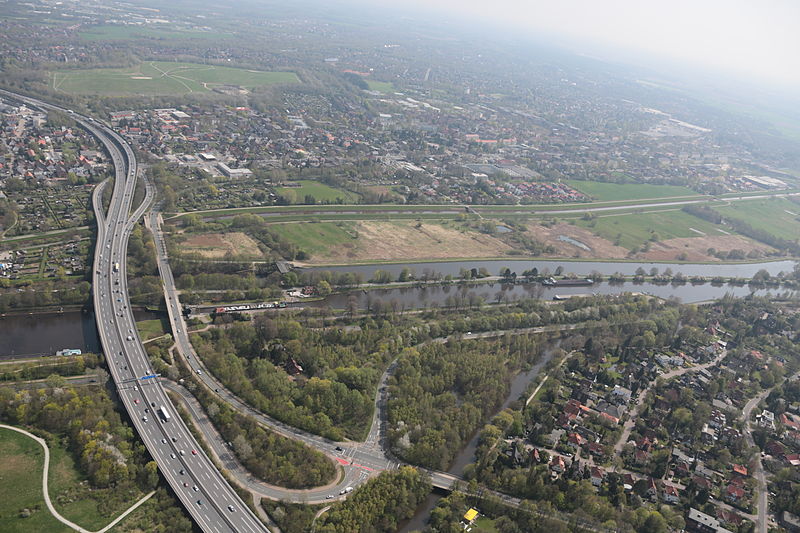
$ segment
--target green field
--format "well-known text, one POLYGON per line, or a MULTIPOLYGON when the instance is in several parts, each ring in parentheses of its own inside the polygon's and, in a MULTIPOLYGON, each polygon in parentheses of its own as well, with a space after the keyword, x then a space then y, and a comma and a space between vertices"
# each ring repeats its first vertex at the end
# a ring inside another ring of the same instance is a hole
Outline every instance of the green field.
POLYGON ((765 231, 780 238, 795 241, 800 237, 800 205, 783 198, 771 198, 759 200, 734 202, 725 207, 713 207, 716 211, 726 217, 739 219, 747 223, 754 228, 765 231))
POLYGON ((159 25, 138 26, 134 25, 100 25, 87 28, 77 34, 83 41, 117 41, 141 39, 168 41, 187 39, 217 40, 223 38, 232 36, 232 34, 170 27, 159 25))
POLYGON ((357 243, 357 235, 355 231, 355 224, 348 222, 327 222, 315 223, 304 222, 300 223, 273 224, 270 229, 289 241, 295 244, 302 250, 313 255, 327 252, 332 247, 357 243))
POLYGON ((629 249, 642 244, 649 240, 653 231, 657 232, 659 240, 703 236, 689 228, 697 230, 709 236, 719 236, 725 234, 717 230, 721 227, 677 209, 668 211, 635 213, 621 215, 599 216, 594 221, 576 220, 576 224, 588 228, 600 236, 614 242, 619 238, 619 245, 629 249))
POLYGON ((189 63, 151 61, 127 68, 89 69, 56 71, 52 73, 52 86, 54 90, 72 94, 135 95, 175 95, 193 93, 207 93, 218 87, 226 85, 239 86, 248 89, 278 83, 296 83, 300 80, 294 72, 258 71, 227 67, 189 63))
POLYGON ((303 202, 305 195, 312 195, 318 203, 326 202, 334 202, 340 199, 345 203, 356 203, 361 195, 340 189, 331 187, 323 183, 311 180, 298 180, 300 187, 276 187, 276 194, 288 197, 295 203, 303 202))
POLYGON ((0 530, 7 533, 16 532, 45 531, 50 532, 73 531, 59 523, 48 511, 43 498, 41 481, 44 453, 40 445, 28 437, 8 429, 0 429, 0 480, 0 530), (20 518, 20 512, 26 508, 33 512, 29 518, 20 518))
POLYGON ((169 325, 166 318, 160 318, 162 319, 145 320, 136 322, 141 339, 145 341, 164 335, 169 329, 169 325))
POLYGON ((391 82, 385 82, 373 80, 366 80, 370 90, 375 91, 386 93, 394 92, 396 90, 394 86, 391 82))
POLYGON ((666 185, 634 184, 619 184, 600 182, 572 180, 567 180, 567 184, 598 201, 617 201, 651 199, 693 196, 699 196, 696 192, 686 187, 666 185))
MULTIPOLYGON (((41 483, 44 454, 41 446, 29 437, 8 429, 0 429, 0 478, 3 482, 0 486, 0 531, 6 532, 23 531, 72 531, 59 523, 49 512, 44 502, 41 483), (19 513, 24 507, 36 511, 28 518, 19 518, 19 513)), ((49 494, 54 505, 61 515, 77 524, 90 530, 101 529, 139 498, 142 494, 134 494, 118 508, 104 509, 111 516, 104 516, 99 510, 103 498, 95 499, 86 494, 90 490, 83 482, 85 478, 79 471, 71 455, 61 446, 48 443, 50 449, 49 494), (59 495, 69 495, 62 499, 59 495)))

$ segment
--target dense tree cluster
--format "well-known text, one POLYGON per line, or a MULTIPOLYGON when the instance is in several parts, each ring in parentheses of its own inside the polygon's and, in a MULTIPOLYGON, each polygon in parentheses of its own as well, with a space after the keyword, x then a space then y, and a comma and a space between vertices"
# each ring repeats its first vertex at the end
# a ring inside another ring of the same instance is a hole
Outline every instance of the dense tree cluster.
POLYGON ((410 467, 403 467, 398 470, 384 472, 358 488, 343 502, 334 505, 322 518, 316 529, 319 533, 352 533, 395 532, 399 522, 412 516, 416 508, 427 496, 431 489, 431 485, 426 475, 410 467))
MULTIPOLYGON (((8 388, 0 388, 0 420, 11 425, 32 427, 44 431, 43 437, 50 441, 60 440, 73 456, 81 471, 85 473, 93 490, 91 495, 107 509, 114 510, 123 507, 133 493, 152 490, 159 485, 158 468, 134 433, 133 429, 123 421, 107 393, 100 387, 48 388, 16 392, 8 388)), ((176 506, 171 497, 163 493, 155 500, 160 508, 169 512, 151 516, 148 531, 191 531, 191 523, 176 506)))
POLYGON ((258 424, 253 418, 242 415, 230 408, 227 403, 218 401, 205 388, 197 387, 194 394, 225 441, 231 443, 233 451, 245 467, 256 477, 269 483, 294 489, 301 489, 324 485, 332 481, 337 472, 333 463, 321 453, 307 446, 301 442, 289 439, 266 429, 258 424))
POLYGON ((388 409, 390 431, 389 438, 395 452, 409 462, 437 469, 445 469, 465 443, 506 398, 511 376, 524 365, 532 363, 540 354, 536 344, 530 336, 513 336, 491 342, 483 341, 436 343, 426 344, 418 349, 406 348, 390 381, 388 409))
POLYGON ((208 367, 225 385, 256 408, 286 423, 338 440, 345 437, 358 438, 363 435, 372 416, 375 387, 382 370, 399 350, 398 331, 389 325, 368 327, 357 331, 334 328, 319 331, 303 327, 296 320, 261 317, 255 325, 236 323, 225 329, 213 329, 193 336, 193 344, 208 367), (293 361, 303 369, 301 374, 290 376, 286 369, 293 361))

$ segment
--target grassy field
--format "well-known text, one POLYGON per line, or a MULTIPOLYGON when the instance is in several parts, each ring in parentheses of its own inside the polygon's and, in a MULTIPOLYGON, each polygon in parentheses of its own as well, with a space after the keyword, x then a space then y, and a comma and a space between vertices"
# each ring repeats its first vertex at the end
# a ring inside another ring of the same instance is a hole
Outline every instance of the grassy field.
POLYGON ((350 222, 324 222, 320 223, 292 223, 271 225, 270 229, 296 245, 302 250, 312 255, 325 254, 333 247, 357 243, 357 235, 354 228, 355 224, 350 222))
POLYGON ((370 90, 375 91, 386 93, 394 92, 396 90, 394 86, 391 82, 385 82, 373 80, 366 80, 370 90))
POLYGON ((618 184, 601 182, 570 180, 565 183, 598 201, 615 201, 653 199, 674 197, 699 196, 696 192, 686 187, 663 185, 637 184, 618 184))
POLYGON ((40 531, 55 532, 72 531, 54 518, 47 509, 42 494, 41 480, 44 454, 41 446, 28 437, 8 429, 0 429, 0 480, 0 530, 6 533, 40 531), (26 508, 33 512, 29 518, 20 518, 20 511, 26 508))
POLYGON ((99 25, 86 28, 78 34, 82 40, 94 42, 101 41, 117 41, 143 39, 156 39, 162 41, 187 39, 214 40, 232 36, 229 34, 198 30, 180 29, 161 25, 157 26, 111 25, 99 25))
POLYGON ((340 197, 344 203, 354 203, 358 201, 359 195, 351 192, 336 188, 331 187, 323 183, 311 180, 299 180, 300 187, 276 187, 276 194, 293 197, 295 202, 302 202, 306 195, 310 195, 314 197, 317 202, 334 202, 340 197))
POLYGON ((725 207, 715 207, 714 209, 726 217, 739 219, 749 224, 754 228, 763 230, 778 237, 793 241, 800 238, 800 205, 783 198, 772 198, 760 200, 734 202, 725 207))
POLYGON ((618 239, 619 245, 629 249, 642 244, 650 239, 653 231, 657 232, 659 240, 683 237, 694 237, 703 236, 698 231, 709 236, 725 235, 718 230, 718 226, 677 209, 668 211, 636 213, 620 215, 601 216, 592 221, 580 220, 575 221, 578 225, 588 228, 600 236, 614 242, 618 239))
POLYGON ((145 320, 136 322, 140 336, 143 341, 149 340, 163 335, 168 331, 170 327, 166 318, 160 318, 162 319, 145 320))
MULTIPOLYGON (((40 445, 25 435, 6 429, 0 429, 0 525, 0 532, 13 532, 45 531, 49 532, 72 531, 55 519, 48 510, 43 499, 41 484, 44 454, 40 445), (21 518, 19 514, 24 507, 34 511, 29 518, 21 518)), ((71 455, 61 446, 49 444, 50 451, 49 492, 52 502, 61 515, 79 525, 90 530, 101 529, 126 508, 134 503, 142 494, 135 494, 118 509, 108 509, 112 517, 100 515, 98 500, 87 496, 88 487, 82 483, 85 478, 79 471, 71 455), (69 495, 60 499, 59 495, 69 495)))
POLYGON ((211 92, 213 88, 225 85, 234 85, 250 89, 261 86, 277 83, 295 83, 300 81, 294 72, 282 72, 256 71, 237 68, 189 63, 149 61, 130 68, 72 70, 56 71, 52 73, 52 83, 55 90, 73 94, 134 95, 172 95, 211 92))

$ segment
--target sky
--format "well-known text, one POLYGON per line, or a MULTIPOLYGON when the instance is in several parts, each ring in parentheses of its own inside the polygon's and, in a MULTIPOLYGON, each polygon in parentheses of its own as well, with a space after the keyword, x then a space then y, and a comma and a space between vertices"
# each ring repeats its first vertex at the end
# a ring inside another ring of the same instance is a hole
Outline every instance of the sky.
POLYGON ((368 3, 405 10, 434 11, 436 16, 451 20, 463 17, 493 22, 551 37, 575 52, 595 55, 601 58, 646 62, 647 56, 693 67, 722 69, 736 76, 766 83, 800 88, 800 0, 477 0, 403 0, 401 5, 395 0, 372 0, 368 3))

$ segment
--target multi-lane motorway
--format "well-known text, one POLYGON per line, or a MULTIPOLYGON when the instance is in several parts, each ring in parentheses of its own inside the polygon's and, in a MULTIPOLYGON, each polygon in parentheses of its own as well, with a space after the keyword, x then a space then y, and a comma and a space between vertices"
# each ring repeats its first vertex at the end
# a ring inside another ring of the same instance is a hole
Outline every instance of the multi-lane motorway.
MULTIPOLYGON (((132 229, 147 208, 154 192, 148 184, 145 199, 134 212, 130 213, 137 179, 137 163, 132 149, 116 132, 94 120, 73 113, 73 118, 96 137, 105 147, 113 162, 116 176, 110 207, 104 214, 99 194, 94 195, 98 231, 93 270, 93 295, 98 331, 110 372, 118 389, 118 393, 135 427, 162 474, 200 528, 206 532, 264 532, 268 530, 243 502, 203 451, 175 411, 157 377, 153 377, 147 354, 139 338, 128 296, 126 273, 127 244, 132 229)), ((54 109, 72 113, 64 109, 22 96, 0 91, 5 96, 43 110, 54 109)))

